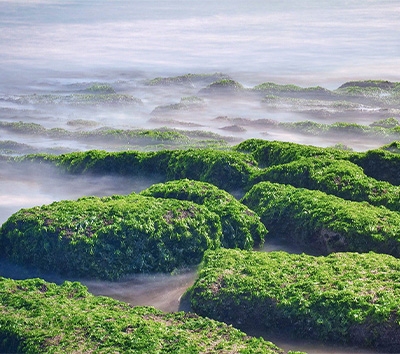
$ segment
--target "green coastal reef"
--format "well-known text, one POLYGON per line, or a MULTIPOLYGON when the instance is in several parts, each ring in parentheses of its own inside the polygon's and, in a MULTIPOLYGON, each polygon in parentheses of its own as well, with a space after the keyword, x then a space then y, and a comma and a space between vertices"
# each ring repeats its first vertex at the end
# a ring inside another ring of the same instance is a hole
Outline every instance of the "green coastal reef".
MULTIPOLYGON (((0 352, 35 353, 259 353, 284 354, 283 350, 268 341, 268 335, 287 331, 290 336, 393 353, 400 353, 400 125, 400 84, 384 81, 350 82, 332 91, 320 87, 306 88, 268 83, 248 88, 224 74, 188 75, 171 78, 158 78, 140 83, 149 90, 179 87, 194 95, 181 97, 180 101, 154 108, 151 121, 167 123, 165 127, 152 130, 129 130, 100 127, 90 120, 71 120, 62 128, 48 128, 36 123, 0 120, 0 130, 17 137, 29 135, 39 139, 57 139, 97 145, 107 141, 107 148, 78 151, 37 148, 14 140, 0 141, 0 168, 17 167, 19 171, 47 168, 69 178, 80 176, 103 176, 157 181, 139 192, 101 197, 89 196, 21 209, 9 217, 0 228, 0 261, 57 275, 64 279, 121 280, 132 274, 177 273, 183 269, 197 267, 198 277, 181 299, 191 306, 191 312, 164 313, 151 307, 136 307, 110 298, 92 295, 80 282, 51 283, 40 279, 12 280, 0 276, 0 352), (351 123, 279 122, 222 116, 214 122, 234 134, 230 137, 200 130, 169 128, 177 122, 171 116, 204 111, 217 95, 249 100, 281 112, 285 107, 302 114, 338 118, 349 113, 373 115, 373 123, 365 126, 351 123), (272 131, 322 137, 332 135, 382 141, 381 147, 358 152, 342 144, 324 147, 256 138, 238 141, 237 135, 251 127, 266 127, 272 131), (266 252, 266 245, 275 243, 300 251, 296 254, 279 251, 266 252), (250 336, 261 331, 265 339, 250 336)), ((63 94, 8 96, 0 100, 24 107, 68 106, 71 110, 122 107, 139 111, 144 102, 107 83, 98 83, 63 94)))
MULTIPOLYGON (((163 181, 153 185, 139 193, 106 197, 84 197, 21 210, 12 215, 0 228, 1 257, 15 263, 67 275, 115 280, 132 273, 171 272, 180 268, 200 264, 199 276, 194 286, 185 294, 195 313, 245 329, 250 324, 267 329, 288 328, 298 336, 368 347, 394 352, 400 349, 399 291, 400 277, 399 186, 397 142, 361 153, 337 148, 323 148, 283 142, 249 139, 229 149, 191 149, 150 152, 127 151, 121 152, 89 151, 56 155, 40 154, 8 159, 5 164, 50 165, 71 176, 85 174, 95 175, 154 176, 163 181), (260 253, 264 242, 274 240, 301 247, 305 253, 297 255, 280 252, 260 253)), ((46 334, 50 329, 45 324, 28 336, 20 332, 18 322, 47 315, 26 300, 27 291, 34 291, 36 297, 59 299, 65 288, 86 294, 73 297, 79 304, 80 298, 91 299, 85 306, 102 306, 105 312, 126 306, 88 295, 79 285, 66 284, 61 287, 35 280, 20 283, 4 279, 1 283, 2 297, 2 343, 22 348, 33 346, 59 348, 70 345, 69 334, 49 325, 58 334, 46 334), (18 316, 13 308, 19 304, 18 316)), ((128 309, 137 323, 144 320, 164 323, 207 321, 203 317, 175 314, 181 319, 164 319, 164 315, 149 309, 128 309)), ((63 317, 62 311, 76 315, 75 305, 67 305, 54 317, 63 317)), ((261 341, 250 342, 243 346, 254 345, 274 351, 261 341)), ((110 345, 111 333, 95 345, 110 345)), ((94 314, 90 318, 97 318, 96 326, 107 320, 94 314)), ((79 329, 80 335, 92 337, 88 329, 79 329)), ((132 333, 118 334, 121 338, 138 332, 132 329, 132 333)), ((110 315, 114 320, 120 315, 110 315)))
POLYGON ((296 141, 321 140, 346 148, 346 141, 358 142, 363 150, 368 143, 377 146, 400 140, 400 83, 380 80, 350 81, 333 90, 317 86, 311 87, 265 82, 249 88, 224 73, 209 74, 189 74, 173 77, 136 80, 133 86, 131 81, 121 80, 106 82, 82 82, 71 85, 58 86, 53 94, 48 89, 34 93, 0 95, 0 126, 1 136, 7 136, 9 140, 0 140, 0 155, 21 156, 32 152, 58 154, 81 150, 104 149, 108 151, 123 151, 128 150, 153 151, 182 148, 216 148, 227 147, 240 142, 247 136, 283 140, 285 136, 296 137, 296 141), (96 115, 113 117, 96 121, 96 115), (160 103, 160 93, 168 93, 160 103), (50 146, 45 143, 49 140, 58 142, 50 146), (47 122, 48 116, 54 116, 53 122, 47 122), (146 99, 134 97, 138 93, 146 99), (249 108, 243 113, 243 106, 249 108), (36 115, 42 118, 33 119, 36 115), (230 102, 227 106, 222 102, 230 102))

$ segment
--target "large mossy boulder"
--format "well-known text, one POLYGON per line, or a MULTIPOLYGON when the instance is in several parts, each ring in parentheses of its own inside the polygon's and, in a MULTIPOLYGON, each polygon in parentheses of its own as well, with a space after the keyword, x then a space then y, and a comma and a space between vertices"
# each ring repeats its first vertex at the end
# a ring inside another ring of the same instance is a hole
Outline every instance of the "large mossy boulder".
POLYGON ((260 216, 261 220, 269 231, 269 236, 283 239, 290 243, 303 245, 312 250, 323 253, 346 251, 365 252, 372 251, 390 254, 400 258, 400 214, 383 207, 377 207, 364 202, 349 201, 320 191, 298 188, 288 185, 266 182, 259 182, 244 196, 241 201, 260 216))
POLYGON ((198 264, 201 260, 205 249, 220 247, 221 229, 220 217, 203 206, 192 202, 172 199, 160 199, 132 194, 127 196, 116 196, 100 198, 88 197, 72 201, 55 202, 49 205, 20 210, 9 218, 0 229, 0 255, 20 264, 33 265, 43 270, 84 277, 93 277, 114 279, 130 273, 147 272, 170 272, 176 268, 198 264))
POLYGON ((141 195, 150 196, 158 198, 171 198, 191 201, 195 203, 203 205, 209 210, 220 216, 222 228, 222 234, 221 243, 223 247, 232 248, 250 249, 261 246, 267 233, 265 226, 261 222, 259 216, 248 208, 227 192, 220 189, 209 183, 184 179, 164 183, 156 184, 141 192, 141 195))
POLYGON ((60 286, 37 279, 18 281, 0 278, 0 352, 5 353, 152 353, 248 353, 283 354, 282 350, 266 340, 249 337, 244 333, 225 324, 190 313, 178 313, 166 314, 150 307, 133 307, 128 304, 105 297, 96 297, 87 292, 87 288, 78 283, 66 282, 60 286))
POLYGON ((318 190, 346 199, 356 201, 366 201, 371 204, 378 206, 382 205, 394 211, 400 211, 400 187, 396 186, 384 181, 379 181, 366 175, 361 167, 349 161, 320 157, 318 158, 304 158, 285 164, 273 166, 259 171, 254 175, 249 184, 256 184, 261 181, 267 181, 285 184, 289 184, 296 187, 318 190))
POLYGON ((265 253, 235 250, 220 249, 206 253, 198 278, 189 292, 192 309, 201 315, 243 327, 264 328, 280 333, 284 328, 302 338, 310 338, 371 347, 387 352, 400 352, 400 288, 398 284, 400 273, 400 260, 388 255, 372 253, 363 254, 353 253, 335 253, 323 258, 303 254, 299 255, 282 252, 265 253))

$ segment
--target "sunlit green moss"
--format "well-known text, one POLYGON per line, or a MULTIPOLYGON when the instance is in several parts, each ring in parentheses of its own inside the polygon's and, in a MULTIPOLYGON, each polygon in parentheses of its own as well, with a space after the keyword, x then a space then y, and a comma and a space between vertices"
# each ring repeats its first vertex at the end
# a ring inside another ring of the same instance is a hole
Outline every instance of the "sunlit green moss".
POLYGON ((85 287, 78 283, 66 282, 60 286, 37 279, 18 281, 0 278, 0 352, 37 353, 198 353, 250 353, 283 354, 283 351, 271 343, 263 340, 249 337, 244 333, 225 324, 192 314, 178 313, 166 314, 149 307, 133 307, 128 304, 104 297, 96 297, 90 294, 85 287))
POLYGON ((232 248, 251 249, 262 244, 267 231, 257 215, 238 201, 233 196, 209 183, 200 182, 186 179, 183 179, 162 184, 156 184, 145 190, 140 195, 151 196, 158 198, 173 198, 181 200, 188 200, 205 206, 209 210, 217 214, 221 218, 222 230, 221 244, 225 247, 232 248))
POLYGON ((399 317, 400 299, 400 290, 398 283, 400 268, 400 260, 390 256, 370 252, 365 254, 351 253, 337 253, 324 257, 316 257, 303 254, 299 255, 282 252, 274 252, 266 253, 221 249, 206 253, 198 278, 189 292, 193 309, 199 314, 240 326, 264 327, 281 333, 285 328, 290 332, 302 338, 312 338, 376 348, 381 351, 396 353, 400 351, 400 321, 399 317))
POLYGON ((306 157, 323 157, 330 158, 345 159, 349 157, 349 152, 339 149, 329 148, 325 148, 288 142, 272 141, 268 141, 260 139, 248 139, 232 148, 235 150, 246 153, 250 153, 253 157, 260 165, 260 167, 265 167, 287 163, 306 157))
POLYGON ((260 167, 267 167, 275 165, 284 164, 304 158, 312 157, 317 158, 322 157, 326 158, 351 161, 363 168, 365 174, 378 180, 386 181, 395 185, 400 185, 400 176, 397 172, 400 168, 400 155, 389 151, 386 149, 377 149, 359 153, 332 148, 323 148, 309 145, 305 145, 288 142, 271 141, 267 141, 259 139, 249 139, 233 147, 234 150, 246 153, 250 153, 258 163, 260 167))
POLYGON ((261 181, 266 181, 294 185, 292 186, 322 191, 346 199, 357 201, 366 201, 371 204, 378 206, 382 205, 392 210, 400 211, 400 187, 366 176, 362 168, 346 160, 338 160, 322 157, 314 158, 310 157, 304 158, 285 164, 276 165, 256 172, 252 178, 250 184, 255 184, 261 181))
POLYGON ((288 185, 266 182, 262 182, 255 185, 243 198, 241 202, 257 213, 269 231, 269 236, 284 239, 290 243, 306 245, 307 249, 326 253, 341 251, 348 251, 365 252, 372 251, 391 254, 400 258, 400 214, 383 207, 376 207, 364 202, 355 202, 342 199, 319 191, 293 187, 288 185))
POLYGON ((180 201, 173 199, 159 199, 132 194, 127 196, 116 196, 100 198, 92 197, 82 198, 76 201, 63 201, 28 209, 23 209, 11 216, 0 228, 0 254, 19 264, 33 265, 43 270, 52 271, 76 276, 115 279, 127 274, 142 272, 171 272, 173 269, 199 263, 205 249, 220 247, 221 229, 220 217, 203 206, 187 201, 180 201))

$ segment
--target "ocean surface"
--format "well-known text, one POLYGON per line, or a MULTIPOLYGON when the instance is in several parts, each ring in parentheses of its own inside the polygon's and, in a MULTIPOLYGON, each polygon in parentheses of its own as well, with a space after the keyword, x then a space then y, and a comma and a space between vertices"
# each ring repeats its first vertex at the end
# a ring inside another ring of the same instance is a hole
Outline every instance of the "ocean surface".
POLYGON ((0 0, 0 45, 1 83, 0 92, 7 93, 12 89, 19 90, 34 80, 43 80, 53 77, 71 77, 83 80, 103 75, 143 73, 150 76, 158 75, 167 76, 184 73, 225 72, 250 85, 266 81, 301 84, 308 86, 320 85, 331 89, 347 80, 374 79, 399 80, 400 54, 400 3, 394 0, 339 0, 335 1, 315 0, 233 0, 205 1, 165 0, 70 1, 50 0, 10 1, 0 0))

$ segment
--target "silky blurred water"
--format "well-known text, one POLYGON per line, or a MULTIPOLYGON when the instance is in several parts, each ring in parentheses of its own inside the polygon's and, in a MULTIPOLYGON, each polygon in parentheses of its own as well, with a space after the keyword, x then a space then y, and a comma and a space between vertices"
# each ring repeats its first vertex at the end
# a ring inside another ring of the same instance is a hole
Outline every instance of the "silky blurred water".
POLYGON ((2 1, 0 3, 0 45, 1 85, 23 84, 23 80, 44 74, 49 76, 72 71, 79 72, 83 77, 90 77, 91 72, 109 74, 128 70, 159 74, 166 76, 176 73, 221 71, 235 74, 238 79, 243 77, 247 83, 277 81, 311 85, 334 86, 350 79, 378 79, 399 80, 400 54, 400 28, 397 23, 400 16, 400 3, 393 0, 339 0, 335 1, 305 0, 300 1, 290 0, 235 0, 205 1, 199 2, 179 0, 87 1, 2 1))

